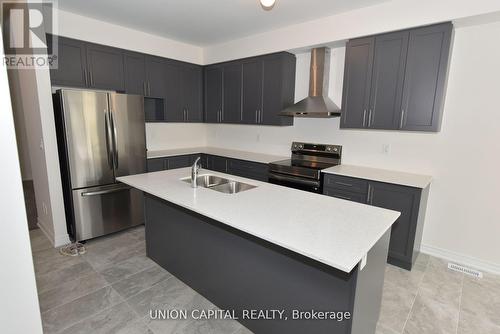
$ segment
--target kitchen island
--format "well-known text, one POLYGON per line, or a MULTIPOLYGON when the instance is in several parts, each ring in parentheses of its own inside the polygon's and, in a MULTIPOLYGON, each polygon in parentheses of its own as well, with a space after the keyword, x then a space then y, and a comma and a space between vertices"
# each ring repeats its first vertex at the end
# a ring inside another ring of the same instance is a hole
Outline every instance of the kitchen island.
POLYGON ((199 175, 210 174, 250 184, 257 187, 234 194, 228 194, 202 187, 193 189, 190 184, 182 180, 190 175, 190 167, 172 170, 122 177, 118 180, 144 192, 146 212, 146 248, 149 257, 223 310, 234 310, 239 321, 255 333, 374 333, 379 314, 384 274, 391 226, 399 216, 397 212, 206 170, 201 170, 199 175), (249 310, 280 310, 284 316, 266 320, 244 318, 249 310), (312 311, 328 311, 329 319, 319 320, 307 319, 312 311))

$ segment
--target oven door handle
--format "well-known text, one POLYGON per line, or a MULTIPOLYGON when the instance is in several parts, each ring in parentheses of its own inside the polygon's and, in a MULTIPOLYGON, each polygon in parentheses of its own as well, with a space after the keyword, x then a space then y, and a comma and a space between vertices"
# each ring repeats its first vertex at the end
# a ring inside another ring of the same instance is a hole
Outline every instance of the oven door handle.
POLYGON ((279 181, 286 181, 308 186, 320 187, 320 181, 316 180, 309 180, 302 178, 274 173, 270 172, 268 176, 269 176, 269 179, 273 179, 279 181))

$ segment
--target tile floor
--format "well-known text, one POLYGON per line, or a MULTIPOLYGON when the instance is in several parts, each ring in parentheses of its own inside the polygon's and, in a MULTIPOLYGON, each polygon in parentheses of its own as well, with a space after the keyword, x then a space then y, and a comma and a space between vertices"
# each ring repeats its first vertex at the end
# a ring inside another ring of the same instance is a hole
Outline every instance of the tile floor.
MULTIPOLYGON (((172 334, 176 333, 223 334, 252 334, 248 330, 235 321, 169 321, 149 320, 148 309, 173 307, 187 309, 207 309, 215 306, 145 256, 144 227, 140 227, 92 241, 87 243, 88 254, 78 257, 63 257, 53 248, 39 229, 30 232, 44 333, 71 333, 172 334)), ((488 274, 481 280, 447 270, 445 261, 422 254, 411 272, 387 264, 381 315, 376 334, 496 334, 500 333, 500 277, 488 274)))

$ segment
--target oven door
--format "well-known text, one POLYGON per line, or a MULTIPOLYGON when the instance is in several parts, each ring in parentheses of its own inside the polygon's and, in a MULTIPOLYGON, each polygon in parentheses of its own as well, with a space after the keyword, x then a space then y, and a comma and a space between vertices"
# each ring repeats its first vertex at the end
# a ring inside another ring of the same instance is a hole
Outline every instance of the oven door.
POLYGON ((321 188, 321 184, 320 180, 304 178, 290 175, 274 173, 275 172, 269 172, 269 183, 280 185, 288 187, 307 191, 311 192, 320 193, 322 192, 321 188))

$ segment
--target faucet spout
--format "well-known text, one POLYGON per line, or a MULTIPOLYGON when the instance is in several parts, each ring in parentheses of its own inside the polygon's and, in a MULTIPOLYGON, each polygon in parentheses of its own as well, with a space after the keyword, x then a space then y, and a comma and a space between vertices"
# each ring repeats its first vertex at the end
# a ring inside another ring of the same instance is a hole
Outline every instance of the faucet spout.
POLYGON ((191 168, 191 186, 192 188, 196 188, 198 187, 197 183, 197 179, 199 168, 200 170, 200 165, 197 163, 199 162, 201 158, 199 157, 198 157, 193 164, 191 168))

